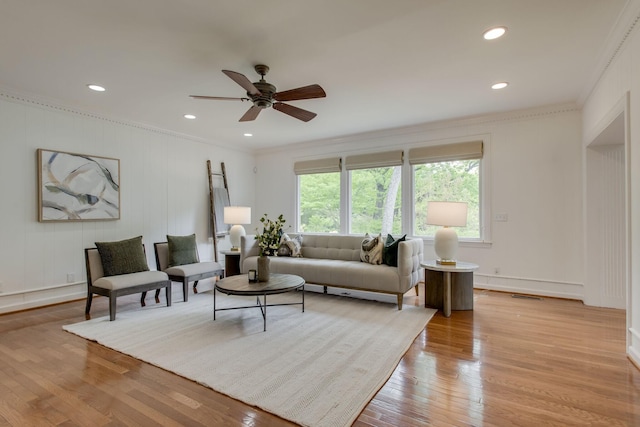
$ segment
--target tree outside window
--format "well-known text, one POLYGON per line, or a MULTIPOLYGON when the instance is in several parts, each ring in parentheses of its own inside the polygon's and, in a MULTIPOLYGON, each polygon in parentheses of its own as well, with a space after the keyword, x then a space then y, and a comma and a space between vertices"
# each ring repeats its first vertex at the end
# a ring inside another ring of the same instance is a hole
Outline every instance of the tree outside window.
POLYGON ((418 236, 433 236, 438 227, 426 224, 427 201, 449 201, 466 202, 468 206, 467 226, 463 228, 457 228, 457 233, 460 238, 481 239, 480 220, 480 159, 473 159, 419 164, 413 166, 414 180, 414 234, 418 236))
POLYGON ((309 233, 336 233, 340 232, 340 172, 334 172, 332 173, 322 173, 299 175, 299 220, 298 231, 309 233))
POLYGON ((357 234, 371 233, 394 234, 401 234, 401 228, 401 165, 391 167, 383 167, 354 170, 350 171, 350 233, 357 234))

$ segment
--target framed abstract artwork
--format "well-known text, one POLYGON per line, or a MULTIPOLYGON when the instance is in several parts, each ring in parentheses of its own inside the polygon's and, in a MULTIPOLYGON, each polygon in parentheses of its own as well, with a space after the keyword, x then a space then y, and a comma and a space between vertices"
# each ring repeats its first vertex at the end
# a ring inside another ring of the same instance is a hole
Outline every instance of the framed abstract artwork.
POLYGON ((41 149, 37 149, 38 178, 38 218, 39 222, 62 221, 81 221, 114 220, 120 219, 120 163, 118 159, 41 149))

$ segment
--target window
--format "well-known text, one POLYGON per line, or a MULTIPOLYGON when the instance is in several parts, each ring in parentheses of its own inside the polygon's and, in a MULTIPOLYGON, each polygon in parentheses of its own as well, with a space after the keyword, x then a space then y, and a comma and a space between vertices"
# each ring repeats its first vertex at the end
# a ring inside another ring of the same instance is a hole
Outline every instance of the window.
POLYGON ((336 158, 296 162, 294 168, 295 172, 298 176, 298 231, 310 233, 340 233, 340 182, 341 158, 336 158))
POLYGON ((402 176, 403 150, 351 156, 347 157, 345 164, 349 174, 349 232, 354 234, 375 233, 387 234, 392 233, 398 234, 402 232, 401 185, 402 176))
POLYGON ((426 224, 427 201, 455 201, 467 203, 467 226, 456 230, 459 238, 480 239, 480 225, 479 182, 480 159, 469 160, 442 162, 423 164, 417 165, 413 167, 415 189, 414 194, 414 234, 418 236, 433 236, 439 227, 426 224))
POLYGON ((350 232, 356 234, 372 233, 401 234, 401 166, 390 167, 370 168, 350 171, 351 192, 350 203, 350 232))
POLYGON ((458 236, 463 239, 482 239, 480 204, 480 171, 483 145, 481 141, 466 143, 427 147, 410 150, 410 161, 413 169, 414 191, 414 235, 419 236, 433 236, 438 227, 426 225, 427 201, 451 201, 466 202, 468 206, 467 227, 457 229, 458 236))

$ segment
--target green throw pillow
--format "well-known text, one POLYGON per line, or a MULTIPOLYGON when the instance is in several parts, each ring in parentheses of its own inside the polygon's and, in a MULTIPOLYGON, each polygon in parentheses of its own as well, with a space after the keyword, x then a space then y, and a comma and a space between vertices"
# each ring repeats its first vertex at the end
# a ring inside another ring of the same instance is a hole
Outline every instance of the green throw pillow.
POLYGON ((196 238, 196 234, 185 236, 173 236, 167 235, 169 258, 168 263, 169 267, 189 264, 198 263, 199 259, 197 251, 196 238))
POLYGON ((383 263, 392 266, 397 267, 398 263, 398 247, 400 242, 406 240, 406 234, 400 238, 396 240, 389 234, 386 240, 383 251, 383 263))
POLYGON ((145 271, 149 270, 142 241, 142 236, 120 241, 108 242, 94 242, 100 255, 105 276, 112 276, 145 271))

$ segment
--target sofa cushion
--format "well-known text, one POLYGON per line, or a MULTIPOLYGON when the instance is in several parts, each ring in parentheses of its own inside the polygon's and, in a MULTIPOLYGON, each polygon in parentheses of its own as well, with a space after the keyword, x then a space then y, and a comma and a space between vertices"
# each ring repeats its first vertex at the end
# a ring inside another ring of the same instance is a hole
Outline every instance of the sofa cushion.
POLYGON ((391 266, 398 267, 398 247, 400 242, 406 240, 406 234, 400 238, 394 240, 393 235, 389 234, 384 245, 383 254, 383 263, 391 266))
POLYGON ((361 249, 360 258, 362 262, 366 262, 371 264, 378 265, 382 263, 382 255, 384 244, 381 234, 375 237, 370 236, 367 232, 364 238, 361 245, 361 249))
POLYGON ((197 251, 196 238, 195 234, 184 236, 175 236, 167 235, 169 257, 168 266, 170 267, 195 263, 199 262, 199 259, 197 251))
POLYGON ((110 242, 94 242, 100 255, 104 273, 105 276, 112 276, 140 272, 149 270, 142 242, 142 235, 134 238, 110 242))

